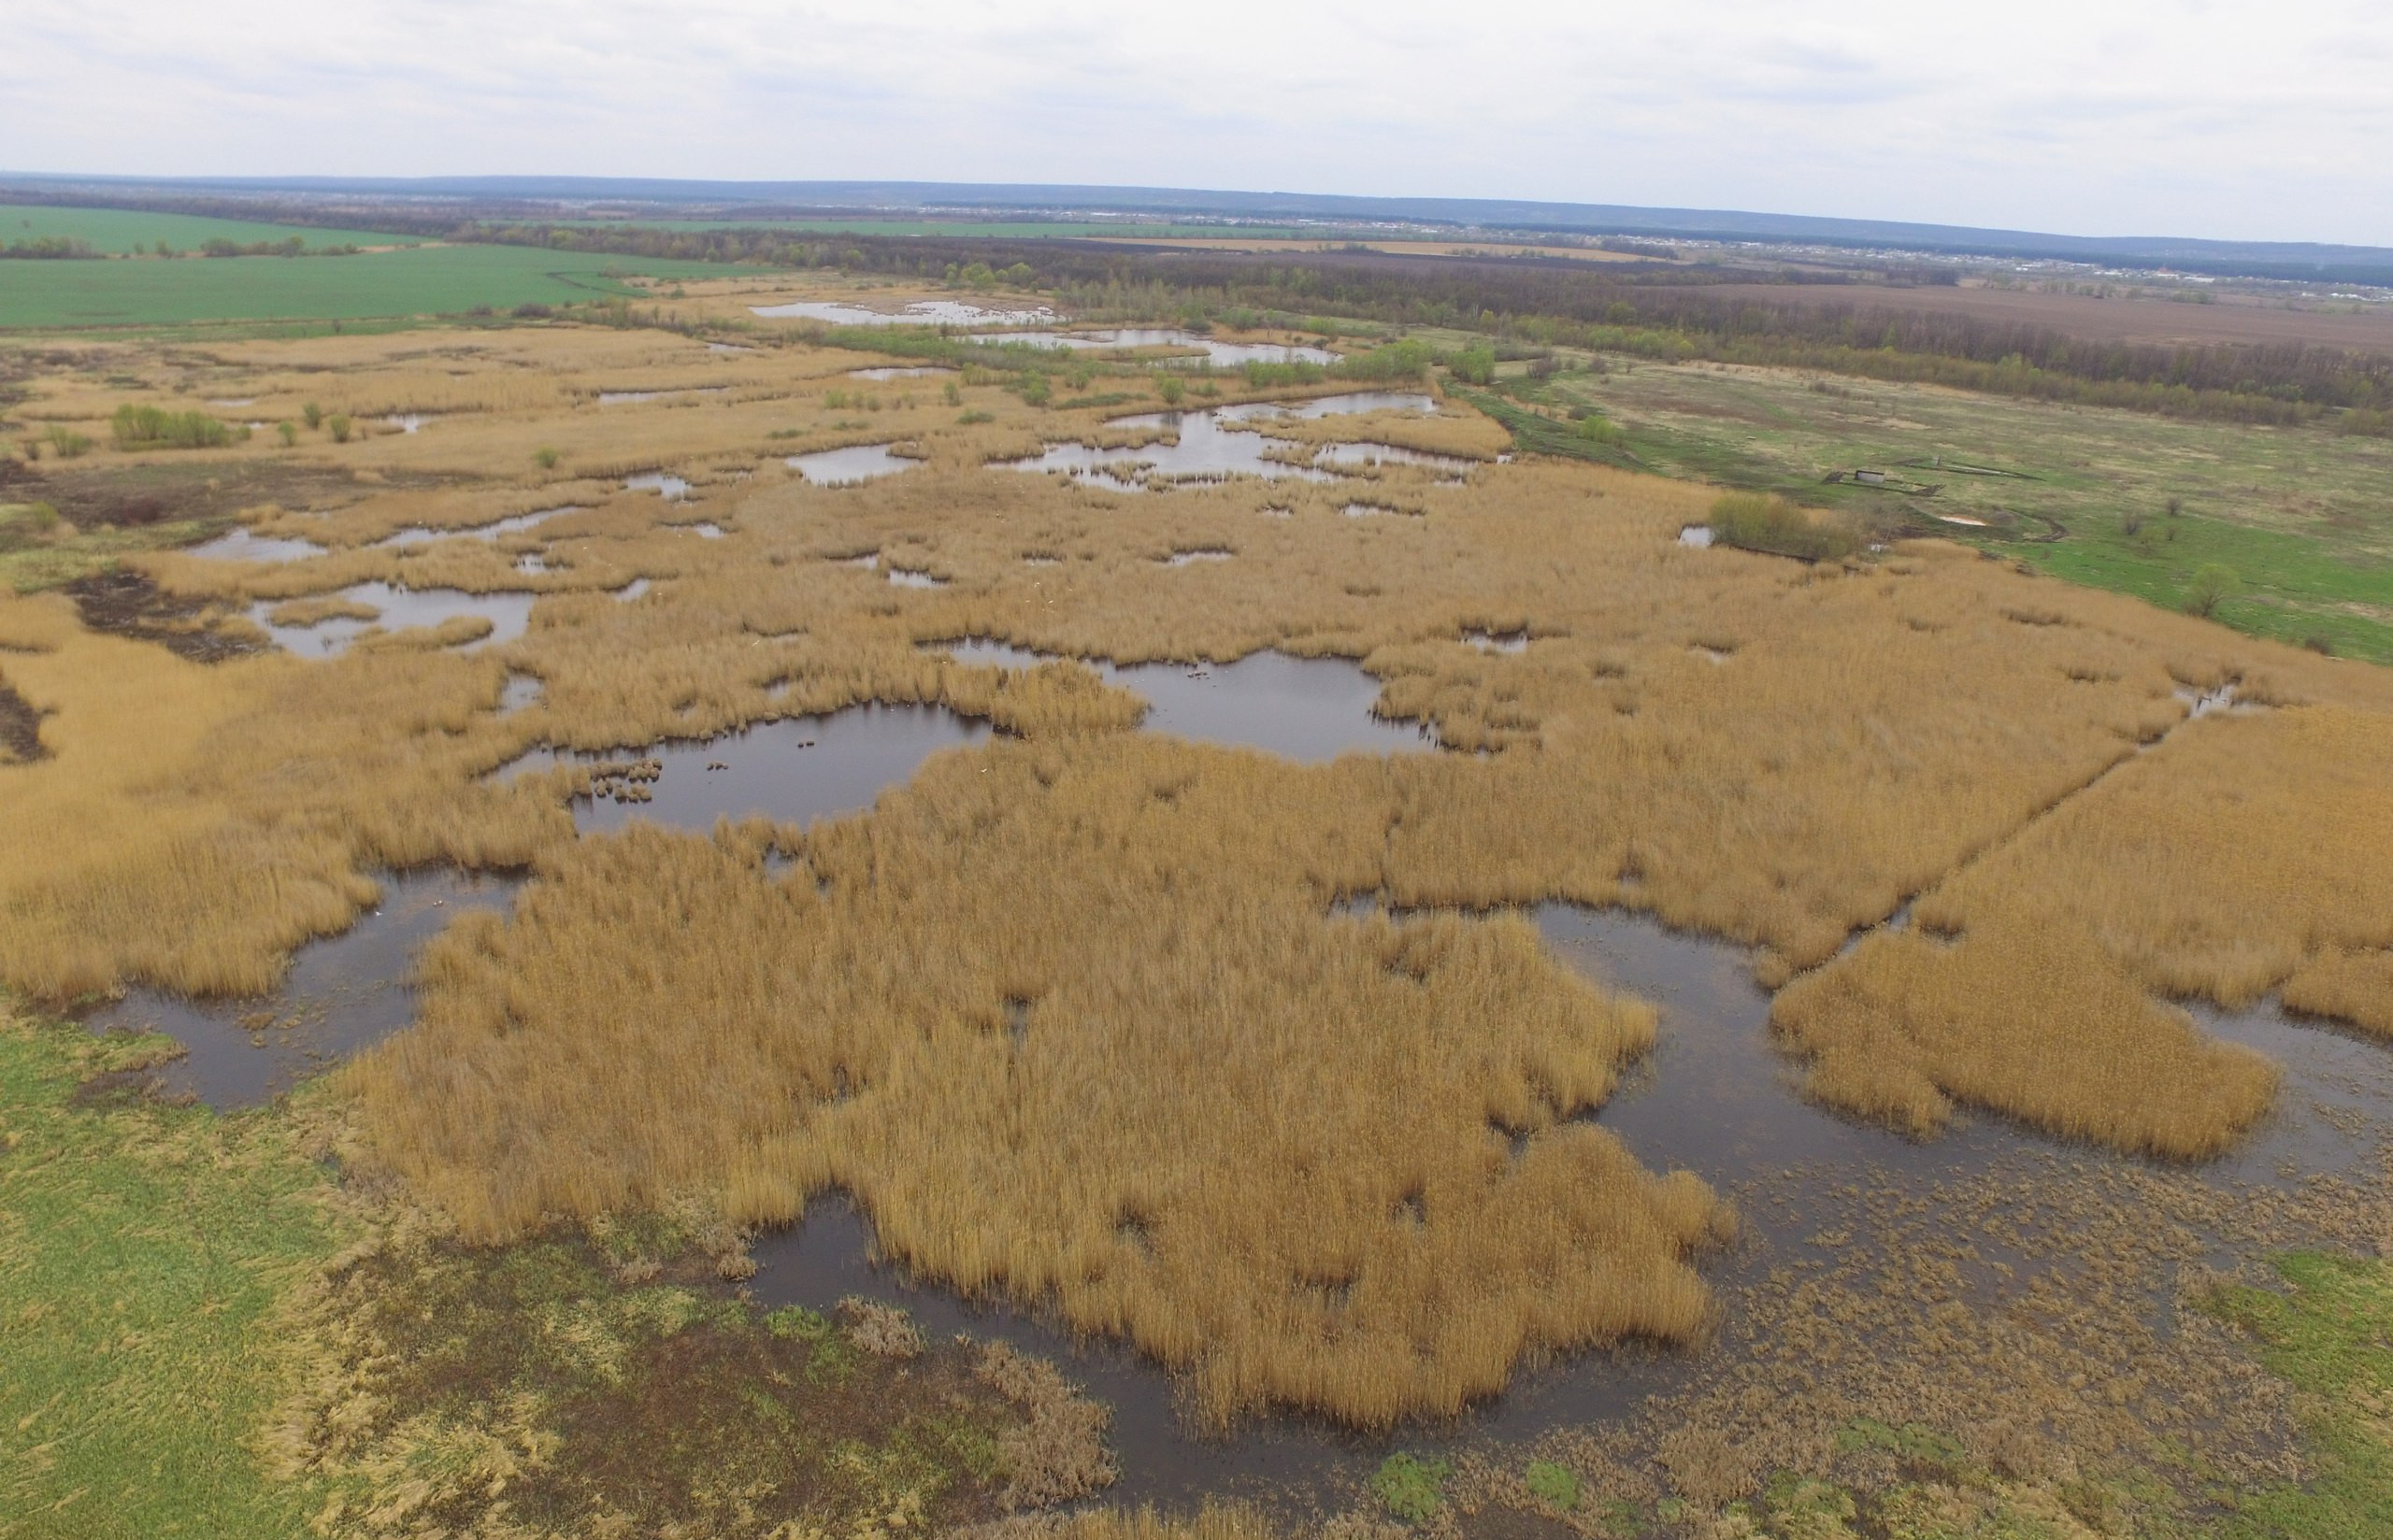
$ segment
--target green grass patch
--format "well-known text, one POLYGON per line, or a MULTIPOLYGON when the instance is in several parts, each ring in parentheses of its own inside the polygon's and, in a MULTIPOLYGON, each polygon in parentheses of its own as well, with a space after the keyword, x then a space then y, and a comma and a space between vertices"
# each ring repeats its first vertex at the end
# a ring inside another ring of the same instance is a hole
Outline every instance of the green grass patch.
POLYGON ((2322 642, 2337 654, 2393 663, 2393 562, 2344 552, 2317 538, 2193 515, 2163 516, 2144 519, 2133 534, 2115 517, 2071 527, 2065 540, 2008 545, 2005 552, 2072 581, 2136 595, 2164 607, 2184 608, 2204 567, 2218 566, 2232 574, 2235 581, 2212 612, 2213 618, 2245 632, 2299 645, 2322 642))
POLYGON ((2310 1483, 2248 1495, 2220 1532, 2221 1540, 2371 1540, 2393 1534, 2393 1264, 2314 1253, 2295 1253, 2277 1262, 2286 1293, 2244 1288, 2223 1290, 2212 1303, 2215 1311, 2244 1327, 2257 1341, 2263 1362, 2311 1397, 2309 1431, 2315 1476, 2310 1483))
POLYGON ((299 237, 309 250, 339 246, 410 246, 423 244, 423 237, 350 229, 329 229, 150 211, 30 205, 0 204, 0 245, 33 242, 44 237, 81 241, 99 252, 112 254, 153 253, 161 241, 175 252, 197 252, 208 240, 228 240, 243 246, 299 237))
POLYGON ((525 304, 561 305, 637 294, 626 277, 719 278, 729 270, 719 264, 493 245, 429 246, 322 260, 256 257, 161 261, 9 263, 0 289, 0 328, 107 328, 208 321, 341 321, 463 313, 482 306, 504 309, 525 304))
MULTIPOLYGON (((1847 512, 1871 531, 1937 534, 1986 546, 2062 578, 2180 608, 2200 569, 2215 563, 2237 579, 2212 615, 2224 625, 2290 643, 2320 642, 2338 654, 2393 663, 2393 442, 2331 431, 2185 421, 2126 410, 2059 406, 1937 387, 1835 378, 1810 371, 1629 359, 1559 349, 1550 378, 1499 371, 1496 391, 1454 392, 1512 428, 1522 449, 1595 458, 1847 512), (1598 412, 1612 427, 1608 442, 1579 449, 1567 437, 1580 411, 1598 412), (1827 476, 1862 469, 1938 490, 1920 496, 1827 476)), ((1450 349, 1469 342, 1461 332, 1424 332, 1426 341, 1450 349)))
POLYGON ((222 1118, 202 1108, 166 1108, 105 1093, 129 1085, 165 1046, 161 1039, 94 1038, 75 1028, 0 1019, 0 1534, 10 1540, 142 1540, 161 1536, 300 1537, 320 1495, 310 1485, 274 1486, 264 1476, 252 1442, 292 1383, 294 1363, 274 1325, 279 1298, 347 1241, 349 1232, 325 1204, 327 1174, 303 1154, 290 1122, 266 1112, 222 1118))

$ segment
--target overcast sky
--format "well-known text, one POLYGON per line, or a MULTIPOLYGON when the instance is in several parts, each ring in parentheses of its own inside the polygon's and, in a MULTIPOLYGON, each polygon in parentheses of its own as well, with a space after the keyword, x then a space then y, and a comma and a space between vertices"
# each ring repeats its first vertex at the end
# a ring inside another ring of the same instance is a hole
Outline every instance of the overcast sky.
POLYGON ((551 174, 1073 182, 1666 205, 2113 234, 2393 243, 2393 4, 2371 0, 2026 0, 1964 6, 1933 0, 1682 0, 1494 5, 1344 0, 9 0, 0 44, 0 169, 122 174, 551 174))

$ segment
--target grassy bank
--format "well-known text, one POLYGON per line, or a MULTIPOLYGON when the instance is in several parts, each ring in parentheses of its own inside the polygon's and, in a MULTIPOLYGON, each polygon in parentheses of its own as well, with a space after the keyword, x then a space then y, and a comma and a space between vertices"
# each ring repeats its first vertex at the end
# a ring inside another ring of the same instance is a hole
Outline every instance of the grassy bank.
POLYGON ((318 1492, 307 1482, 277 1486, 265 1477, 252 1443, 297 1367, 271 1325, 279 1298, 351 1237, 327 1204, 328 1177, 302 1153, 291 1123, 265 1114, 223 1119, 203 1109, 162 1107, 138 1101, 141 1069, 167 1047, 162 1039, 96 1040, 74 1029, 0 1018, 0 1535, 15 1540, 183 1535, 300 1536, 318 1492))
POLYGON ((526 303, 561 305, 633 292, 621 279, 635 275, 672 278, 721 277, 722 268, 699 263, 538 250, 517 246, 426 246, 335 258, 240 257, 188 260, 22 262, 11 264, 0 290, 0 327, 92 329, 215 321, 345 320, 462 312, 482 305, 503 309, 526 303))
POLYGON ((2222 564, 2236 579, 2214 618, 2250 634, 2381 662, 2393 661, 2393 524, 2382 491, 2393 478, 2393 442, 2311 429, 2200 424, 2128 411, 2062 406, 1927 386, 1840 379, 1792 370, 1649 363, 1564 352, 1552 378, 1532 378, 1522 363, 1501 366, 1502 413, 1525 449, 1605 459, 1741 491, 1776 492, 1808 504, 1846 508, 1888 526, 1970 540, 2071 580, 2179 608, 2202 567, 2222 564), (1925 495, 1826 477, 1866 467, 1934 493, 1925 495), (1590 435, 1572 414, 1598 414, 1606 425, 1590 435))
POLYGON ((959 1341, 928 1344, 898 1313, 868 1305, 760 1312, 734 1291, 749 1271, 734 1231, 700 1217, 656 1218, 491 1250, 460 1248, 404 1213, 368 1212, 342 1200, 330 1171, 305 1148, 308 1116, 279 1107, 227 1117, 153 1100, 147 1072, 174 1048, 163 1038, 106 1038, 20 1017, 0 1017, 0 1540, 91 1540, 172 1535, 254 1540, 517 1525, 507 1533, 574 1534, 631 1523, 638 1532, 747 1535, 945 1525, 1074 1499, 1111 1480, 1105 1415, 1042 1362, 959 1341))

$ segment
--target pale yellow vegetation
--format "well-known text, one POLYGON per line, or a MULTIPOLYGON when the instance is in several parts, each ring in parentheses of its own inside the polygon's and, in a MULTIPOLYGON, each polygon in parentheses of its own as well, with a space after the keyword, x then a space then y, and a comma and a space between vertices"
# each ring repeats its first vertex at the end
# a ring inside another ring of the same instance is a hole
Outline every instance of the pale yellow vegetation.
POLYGON ((1827 1100, 1925 1130, 1943 1120, 1951 1097, 1999 1108, 2056 1132, 2178 1156, 2213 1154, 2266 1111, 2275 1074, 2260 1055, 2210 1041, 2167 999, 2201 998, 2236 1009, 2282 986, 2288 1005, 2385 1031, 2393 1020, 2385 961, 2393 929, 2393 716, 2327 706, 2292 706, 2195 720, 1922 898, 1912 929, 1871 935, 1854 953, 1784 991, 1773 1011, 1778 1028, 1813 1056, 1812 1088, 1827 1100))
MULTIPOLYGON (((1500 905, 1554 900, 1627 906, 1748 945, 1823 1098, 1928 1133, 1956 1096, 2116 1148, 2215 1150, 2267 1106, 2269 1067, 2200 1034, 2166 999, 2263 992, 2385 1031, 2387 678, 1927 543, 1841 567, 1677 545, 1711 492, 1570 463, 1478 464, 1462 486, 1427 468, 1122 495, 984 463, 1104 432, 1099 411, 1033 408, 987 381, 962 386, 968 424, 928 381, 886 381, 881 413, 827 406, 824 385, 873 357, 775 336, 737 356, 662 334, 546 328, 499 334, 434 364, 389 337, 243 344, 193 390, 246 395, 243 370, 421 406, 432 375, 552 368, 555 402, 523 407, 499 388, 415 434, 204 452, 348 466, 352 492, 252 520, 331 549, 282 567, 150 559, 164 588, 228 600, 323 603, 356 582, 537 593, 526 635, 466 656, 440 650, 478 623, 393 634, 326 663, 264 656, 202 668, 82 630, 56 601, 0 601, 10 682, 40 711, 50 759, 0 769, 0 966, 19 988, 257 989, 294 943, 347 922, 378 868, 438 860, 533 868, 516 917, 464 920, 427 955, 422 1022, 353 1072, 373 1150, 482 1236, 704 1192, 747 1222, 784 1222, 826 1188, 853 1191, 892 1257, 967 1291, 1011 1296, 1185 1368, 1212 1413, 1292 1403, 1370 1424, 1492 1393, 1522 1357, 1640 1333, 1685 1337, 1707 1309, 1689 1259, 1720 1220, 1698 1183, 1647 1174, 1584 1119, 1652 1034, 1650 1014, 1577 984, 1500 905), (939 704, 1002 730, 838 825, 575 839, 561 803, 591 771, 487 778, 534 746, 621 749, 868 702, 939 704), (1429 722, 1451 751, 1312 766, 1128 734, 1141 703, 1068 661, 1021 672, 957 663, 939 645, 972 635, 1071 657, 1229 661, 1261 649, 1354 659, 1382 682, 1381 713, 1429 722), (803 449, 902 441, 920 464, 855 489, 812 487, 781 463, 803 449), (371 546, 408 525, 453 531, 568 503, 581 509, 496 538, 371 546), (2178 689, 2232 680, 2269 714, 2185 720, 2178 689), (621 490, 621 476, 659 467, 695 483, 684 502, 621 490), (510 670, 543 681, 539 704, 501 719, 491 710, 510 670), (724 392, 595 406, 598 382, 724 392), (1341 918, 1336 902, 1368 892, 1410 918, 1341 918), (1918 924, 1839 949, 1916 896, 1918 924), (1522 651, 1481 651, 1470 633, 1526 633, 1522 651), (767 845, 799 860, 780 882, 761 869, 767 845)), ((1414 418, 1467 452, 1484 431, 1414 418)))

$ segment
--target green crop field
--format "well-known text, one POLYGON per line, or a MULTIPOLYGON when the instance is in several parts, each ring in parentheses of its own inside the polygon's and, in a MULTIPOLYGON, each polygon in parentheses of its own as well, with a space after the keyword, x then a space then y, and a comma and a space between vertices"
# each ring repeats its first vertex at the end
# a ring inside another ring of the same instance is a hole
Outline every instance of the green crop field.
POLYGON ((80 239, 101 253, 151 252, 162 240, 175 252, 196 251, 209 239, 226 239, 244 245, 282 241, 296 235, 311 249, 342 245, 380 246, 422 244, 422 237, 347 229, 326 229, 136 210, 0 204, 0 246, 32 241, 45 236, 80 239))
POLYGON ((720 264, 491 245, 431 246, 343 257, 299 258, 249 257, 168 261, 26 261, 0 264, 0 328, 88 328, 226 321, 355 320, 462 312, 481 305, 503 308, 525 303, 562 304, 631 292, 619 279, 633 275, 693 278, 725 276, 720 264))
POLYGON ((1142 224, 1082 221, 998 221, 786 218, 695 220, 580 220, 556 222, 596 228, 624 227, 681 232, 742 229, 783 229, 794 235, 853 235, 1019 238, 1265 239, 1333 239, 1335 233, 1321 230, 1214 225, 1142 224))
POLYGON ((2339 435, 2325 427, 2248 427, 1773 369, 1698 363, 1677 364, 1570 354, 1556 376, 1539 381, 1506 364, 1498 383, 1506 395, 1561 421, 1574 407, 1597 411, 1618 430, 1597 457, 1740 490, 1772 491, 1979 543, 2067 578, 2174 606, 2183 601, 2197 571, 2216 563, 2236 577, 2214 618, 2247 632, 2384 663, 2393 659, 2393 439, 2339 435), (1935 492, 1922 496, 1823 478, 1865 467, 1935 492))

